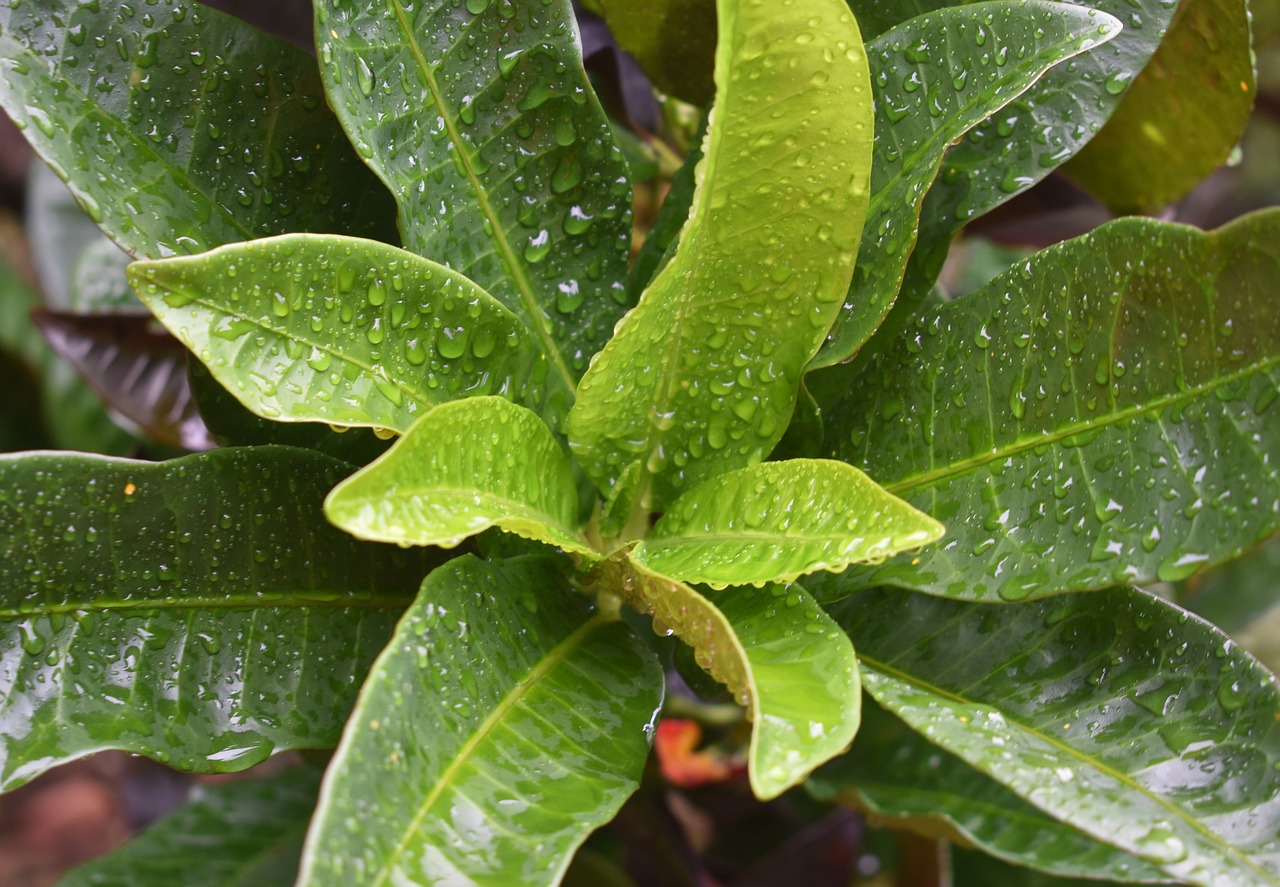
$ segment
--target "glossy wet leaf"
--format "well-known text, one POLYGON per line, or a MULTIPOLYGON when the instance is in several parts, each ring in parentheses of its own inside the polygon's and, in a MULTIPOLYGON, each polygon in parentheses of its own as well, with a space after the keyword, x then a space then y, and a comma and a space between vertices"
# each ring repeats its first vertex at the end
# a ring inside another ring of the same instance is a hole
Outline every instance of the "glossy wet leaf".
POLYGON ((186 348, 162 329, 155 327, 147 314, 80 314, 39 309, 32 315, 37 326, 56 352, 69 362, 107 405, 149 438, 165 446, 194 450, 210 449, 213 444, 192 399, 186 371, 186 348))
POLYGON ((329 98, 358 150, 397 196, 404 247, 470 277, 524 320, 552 363, 552 383, 570 388, 623 312, 630 231, 630 194, 626 164, 583 72, 569 0, 532 3, 479 0, 463 3, 440 0, 316 0, 317 44, 329 98))
POLYGON ((1280 883, 1280 693, 1275 677, 1213 627, 1169 603, 1136 590, 1116 589, 1004 608, 886 590, 862 593, 832 610, 857 645, 867 690, 884 706, 931 740, 1061 821, 1156 865, 1175 879, 1198 884, 1255 885, 1280 883))
POLYGON ((331 522, 359 538, 409 545, 454 546, 466 538, 492 526, 588 556, 595 555, 578 530, 578 493, 567 457, 547 426, 532 412, 495 396, 459 401, 437 407, 411 428, 386 454, 335 488, 326 501, 325 512, 331 522))
POLYGON ((345 471, 341 463, 300 449, 258 448, 212 452, 159 464, 75 454, 37 453, 0 458, 0 700, 0 787, 11 789, 59 763, 105 749, 121 749, 201 772, 234 771, 250 766, 277 750, 330 746, 336 742, 362 676, 432 562, 424 556, 356 541, 318 519, 323 496, 345 471))
POLYGON ((1151 883, 1171 880, 1155 866, 1100 842, 1038 810, 1010 790, 929 742, 873 702, 863 707, 863 722, 852 750, 814 773, 805 788, 820 799, 833 799, 863 811, 872 823, 947 839, 962 846, 973 846, 1009 862, 1065 877, 1105 878, 1117 881, 1151 883))
POLYGON ((943 522, 950 534, 945 542, 922 551, 918 564, 899 557, 857 574, 855 585, 889 584, 977 600, 1012 600, 1132 582, 1180 580, 1203 567, 1232 558, 1274 531, 1280 519, 1279 425, 1269 411, 1280 392, 1280 320, 1273 306, 1273 283, 1280 268, 1280 212, 1251 215, 1212 233, 1144 220, 1122 220, 1036 255, 979 290, 924 317, 866 365, 864 381, 828 412, 830 448, 893 492, 943 522))
POLYGON ((878 327, 894 303, 915 244, 917 222, 924 199, 936 180, 946 151, 974 127, 1032 87, 1051 67, 1105 43, 1121 32, 1120 23, 1109 16, 1066 4, 1030 0, 1024 3, 991 2, 944 8, 900 24, 869 43, 867 49, 877 101, 870 204, 857 262, 843 308, 813 366, 826 366, 850 358, 878 327))
POLYGON ((1067 172, 1118 213, 1152 213, 1181 198, 1226 160, 1239 142, 1253 106, 1256 87, 1250 41, 1249 9, 1245 0, 1183 0, 1168 32, 1148 65, 1142 70, 1107 124, 1066 167, 1067 172))
POLYGON ((840 571, 849 564, 875 562, 902 551, 918 549, 944 533, 942 525, 881 489, 863 473, 840 461, 799 459, 758 465, 713 478, 681 496, 632 552, 632 559, 663 575, 713 587, 785 581, 819 570, 840 571))
POLYGON ((653 618, 653 630, 660 635, 673 634, 693 649, 697 664, 730 690, 737 702, 747 707, 753 724, 748 763, 751 786, 757 798, 769 799, 802 782, 815 768, 847 749, 859 727, 861 700, 857 662, 848 639, 800 585, 773 585, 763 588, 740 587, 709 596, 631 560, 622 551, 590 573, 586 580, 622 596, 631 607, 653 618))
POLYGON ((713 76, 717 23, 715 0, 650 0, 640 3, 629 0, 597 0, 596 4, 622 48, 637 60, 657 89, 686 101, 700 105, 708 104, 714 96, 713 76))
POLYGON ((288 885, 295 879, 303 840, 321 782, 319 771, 304 766, 271 776, 219 785, 197 785, 182 808, 154 824, 117 851, 76 868, 59 881, 59 887, 169 887, 180 884, 186 887, 241 887, 245 885, 288 885))
POLYGON ((211 437, 220 447, 276 445, 298 447, 317 451, 355 466, 366 465, 387 450, 392 441, 380 438, 372 429, 352 429, 315 423, 284 423, 267 420, 252 413, 224 388, 194 356, 188 356, 187 374, 194 401, 211 437))
POLYGON ((327 777, 305 852, 300 887, 425 883, 556 884, 589 831, 609 820, 638 784, 662 699, 662 673, 656 659, 623 624, 593 609, 546 560, 531 557, 492 564, 467 556, 433 572, 372 671, 327 777))
POLYGON ((320 230, 394 239, 391 204, 385 191, 360 163, 323 100, 323 91, 313 60, 302 51, 203 5, 180 1, 162 6, 46 0, 30 0, 0 8, 0 55, 8 61, 0 78, 0 102, 41 156, 67 180, 80 203, 114 240, 134 255, 153 257, 196 252, 222 244, 292 230, 320 230))
POLYGON ((202 255, 131 265, 129 279, 144 302, 241 402, 263 417, 278 421, 311 421, 405 431, 432 406, 459 397, 495 394, 536 396, 539 355, 518 319, 472 282, 445 267, 385 244, 335 236, 290 235, 220 248, 202 255))
POLYGON ((865 56, 854 20, 840 0, 804 0, 791 5, 725 2, 720 5, 716 111, 708 132, 691 213, 676 250, 583 379, 569 425, 571 446, 594 482, 605 490, 637 459, 652 480, 642 484, 648 506, 661 511, 683 491, 712 476, 760 461, 781 438, 793 409, 801 371, 825 336, 847 287, 865 209, 870 166, 872 101, 865 56))

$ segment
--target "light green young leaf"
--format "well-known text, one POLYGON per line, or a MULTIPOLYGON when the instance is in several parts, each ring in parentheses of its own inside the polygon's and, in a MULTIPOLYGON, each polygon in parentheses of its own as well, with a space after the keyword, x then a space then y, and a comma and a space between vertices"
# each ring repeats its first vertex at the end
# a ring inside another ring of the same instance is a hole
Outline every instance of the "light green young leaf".
POLYGON ((696 662, 748 707, 753 724, 749 756, 749 777, 755 795, 767 800, 802 782, 817 767, 849 748, 860 722, 861 694, 856 657, 848 638, 798 584, 736 589, 708 598, 687 585, 630 560, 622 550, 586 577, 606 590, 621 591, 627 603, 641 613, 652 615, 655 632, 675 635, 693 648, 696 662))
POLYGON ((1280 274, 1280 212, 1270 211, 1243 218, 1213 233, 1140 219, 1122 220, 1035 255, 980 290, 925 317, 864 366, 866 380, 829 408, 828 445, 838 455, 948 526, 952 542, 923 551, 918 564, 897 557, 876 568, 851 570, 849 588, 888 584, 974 600, 1011 600, 1157 580, 1176 581, 1203 567, 1233 558, 1280 527, 1280 429, 1273 406, 1280 391, 1280 314, 1274 310, 1274 282, 1280 274))
POLYGON ((596 554, 578 530, 578 496, 569 462, 547 426, 533 413, 500 397, 478 397, 442 405, 429 412, 381 458, 339 484, 327 498, 324 511, 332 522, 358 538, 409 545, 455 546, 466 538, 492 526, 593 558, 596 554))
POLYGON ((1112 39, 1121 32, 1120 22, 1111 16, 1068 4, 1038 0, 1010 3, 1001 0, 939 9, 900 24, 867 44, 872 79, 876 88, 875 151, 866 229, 845 303, 812 367, 828 366, 850 358, 876 330, 896 300, 914 246, 922 203, 938 176, 946 151, 979 123, 1030 89, 1048 69, 1112 39))
POLYGON ((68 181, 77 198, 104 231, 132 255, 153 257, 197 252, 224 244, 303 228, 394 240, 393 206, 387 193, 361 164, 323 100, 323 88, 312 57, 203 4, 178 0, 160 5, 78 2, 74 0, 30 0, 0 5, 0 58, 7 60, 0 81, 0 106, 13 117, 38 153, 68 181))
POLYGON ((245 769, 277 751, 335 745, 363 675, 436 558, 357 541, 317 519, 325 492, 349 469, 344 464, 308 451, 276 447, 217 450, 160 464, 76 454, 35 453, 0 458, 0 648, 6 652, 0 676, 0 790, 12 789, 56 765, 108 748, 143 754, 184 770, 222 772, 245 769))
POLYGON ((658 274, 584 378, 568 424, 571 444, 594 482, 606 491, 636 459, 651 478, 641 485, 647 506, 661 511, 684 490, 714 475, 763 460, 782 436, 794 406, 800 375, 836 316, 851 273, 866 207, 872 132, 872 98, 866 59, 855 21, 841 0, 803 0, 787 5, 749 0, 720 0, 716 66, 717 96, 691 212, 673 258, 658 274))
POLYGON ((1118 213, 1156 213, 1169 204, 1180 199, 1226 161, 1232 150, 1238 145, 1253 108, 1256 85, 1250 38, 1250 14, 1247 0, 1183 0, 1154 56, 1135 80, 1106 126, 1066 166, 1064 170, 1118 213))
POLYGON ((58 883, 58 887, 232 887, 288 885, 296 878, 302 842, 319 790, 320 773, 311 767, 300 767, 269 777, 220 785, 196 785, 186 804, 115 852, 74 869, 58 883))
POLYGON ((578 846, 592 829, 610 820, 639 782, 662 699, 663 677, 658 661, 623 623, 593 610, 544 559, 525 558, 490 564, 467 555, 433 572, 371 673, 339 749, 330 766, 305 851, 299 887, 383 887, 395 884, 557 885, 578 846), (372 827, 351 829, 353 821, 372 827))
POLYGON ((624 308, 631 226, 630 191, 626 165, 582 68, 570 0, 513 3, 506 0, 315 0, 317 45, 328 97, 354 144, 398 199, 405 248, 448 266, 476 282, 524 320, 552 366, 550 384, 570 392, 590 357, 605 343, 624 308))
POLYGON ((129 279, 144 302, 241 402, 263 417, 278 421, 311 421, 405 431, 433 405, 461 397, 498 394, 537 401, 544 370, 540 355, 519 320, 470 280, 438 264, 374 241, 323 235, 288 235, 225 247, 196 256, 130 265, 129 279))
POLYGON ((842 462, 799 459, 753 466, 713 478, 681 496, 632 552, 632 559, 663 575, 717 588, 735 585, 786 582, 819 570, 840 571, 852 563, 877 562, 890 555, 920 547, 943 536, 942 525, 888 493, 860 471, 842 462))
POLYGON ((1114 882, 1163 883, 1172 879, 1150 863, 1098 841, 1038 810, 1011 790, 924 739, 873 701, 864 704, 862 724, 852 750, 817 771, 805 784, 806 789, 821 800, 835 800, 863 811, 872 823, 947 839, 961 846, 974 846, 997 858, 1064 878, 1104 878, 1114 882))
POLYGON ((1012 609, 884 590, 860 593, 832 610, 858 647, 866 687, 876 700, 931 740, 1055 818, 1149 862, 1177 880, 1197 885, 1280 885, 1280 691, 1274 676, 1209 624, 1160 599, 1135 590, 1118 589, 1030 603, 1012 609))

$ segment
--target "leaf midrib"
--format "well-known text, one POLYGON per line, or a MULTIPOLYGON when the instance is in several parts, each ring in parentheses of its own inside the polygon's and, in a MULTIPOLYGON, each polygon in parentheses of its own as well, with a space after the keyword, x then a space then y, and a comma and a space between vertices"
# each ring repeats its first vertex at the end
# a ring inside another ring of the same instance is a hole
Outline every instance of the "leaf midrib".
POLYGON ((950 463, 942 467, 883 485, 886 490, 895 494, 908 492, 959 476, 995 461, 1017 455, 1040 447, 1053 445, 1076 436, 1124 422, 1186 402, 1201 398, 1227 385, 1273 369, 1280 365, 1280 355, 1262 359, 1236 372, 1221 376, 1178 393, 1156 398, 1115 412, 1097 420, 1089 420, 1032 438, 1020 439, 1009 445, 950 463))
POLYGON ((0 620, 28 619, 34 617, 85 612, 107 613, 137 611, 237 610, 330 609, 346 609, 403 611, 412 603, 413 595, 376 594, 358 598, 311 597, 294 594, 279 598, 263 599, 260 592, 250 594, 228 595, 207 598, 192 596, 174 597, 156 600, 100 600, 29 606, 0 608, 0 620))
MULTIPOLYGON (((995 706, 972 700, 958 693, 954 693, 913 675, 895 668, 860 651, 857 657, 865 664, 908 685, 965 706, 990 709, 999 713, 1008 724, 1015 726, 1018 730, 1043 742, 1070 758, 1079 762, 1116 781, 1135 793, 1140 794, 1157 804, 1211 843, 1224 851, 1223 855, 1238 860, 1243 867, 1260 875, 1263 883, 1280 884, 1272 874, 1254 864, 1247 855, 1208 829, 1197 819, 1161 796, 1150 791, 1127 774, 1112 767, 1095 757, 1091 757, 1030 725, 995 706)), ((880 699, 868 685, 864 684, 880 704, 888 708, 888 703, 880 699)), ((1075 823, 1066 823, 1079 829, 1075 823)))
MULTIPOLYGON (((77 97, 90 109, 91 115, 106 123, 110 131, 123 135, 143 154, 169 171, 175 179, 185 184, 246 240, 253 239, 253 231, 240 223, 232 211, 207 195, 191 178, 132 130, 119 125, 119 119, 106 112, 75 84, 64 77, 60 82, 65 84, 68 92, 77 97)), ((40 69, 46 72, 51 80, 54 76, 54 70, 44 63, 26 44, 0 31, 0 40, 8 38, 6 42, 18 47, 22 55, 35 61, 40 69)))
POLYGON ((410 842, 420 830, 423 821, 432 808, 452 785, 461 770, 506 717, 553 669, 559 666, 586 641, 587 637, 612 621, 604 613, 597 613, 558 644, 544 657, 510 690, 462 745, 423 799, 409 824, 387 856, 385 863, 371 883, 371 887, 380 887, 386 883, 400 857, 408 850, 410 842))
POLYGON ((404 45, 412 56, 427 86, 464 174, 491 229, 491 236, 523 304, 530 324, 543 346, 543 350, 563 380, 571 394, 576 394, 575 380, 566 363, 560 349, 547 328, 540 304, 525 272, 506 236, 501 220, 493 208, 459 132, 454 117, 445 103, 433 70, 425 58, 415 38, 412 23, 408 20, 402 3, 394 0, 387 5, 393 11, 404 45))

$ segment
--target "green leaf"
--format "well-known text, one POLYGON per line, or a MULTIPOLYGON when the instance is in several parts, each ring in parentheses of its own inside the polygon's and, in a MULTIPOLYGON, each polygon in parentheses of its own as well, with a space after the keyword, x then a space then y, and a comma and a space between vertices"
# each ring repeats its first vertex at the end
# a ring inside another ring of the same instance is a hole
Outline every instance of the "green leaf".
POLYGON ((641 484, 647 506, 661 511, 683 491, 710 477, 762 460, 782 436, 794 407, 801 372, 824 338, 846 290, 865 212, 870 167, 872 99, 865 58, 855 22, 840 0, 804 0, 788 6, 740 4, 724 0, 720 10, 716 110, 706 140, 691 214, 676 250, 583 379, 569 423, 570 443, 596 485, 605 490, 638 458, 653 480, 641 484))
POLYGON ((196 785, 184 807, 148 828, 143 834, 111 854, 73 869, 57 887, 166 887, 181 884, 187 887, 241 887, 245 885, 287 885, 296 877, 303 838, 314 806, 320 782, 319 771, 301 766, 271 777, 219 785, 196 785))
POLYGON ((1202 567, 1232 558, 1276 529, 1280 519, 1280 473, 1270 454, 1280 451, 1280 426, 1268 411, 1280 392, 1280 319, 1273 307, 1274 282, 1280 272, 1280 211, 1254 214, 1212 233, 1144 220, 1119 220, 1088 235, 1041 252, 980 290, 923 318, 865 366, 863 382, 830 409, 829 446, 887 488, 946 524, 952 538, 921 553, 918 564, 893 558, 880 568, 858 571, 850 588, 886 584, 977 600, 1011 600, 1134 582, 1181 579, 1202 567))
POLYGON ((1249 8, 1246 0, 1183 0, 1160 47, 1135 81, 1107 124, 1066 167, 1066 171, 1118 213, 1154 212, 1181 198, 1225 161, 1239 142, 1252 109, 1256 86, 1250 42, 1249 8))
POLYGON ((304 855, 301 887, 427 883, 556 884, 589 831, 609 820, 638 784, 662 698, 662 672, 656 660, 624 624, 592 609, 546 561, 534 557, 491 564, 467 555, 433 572, 374 668, 328 774, 304 855), (352 829, 350 824, 368 820, 369 811, 377 812, 377 828, 352 829))
POLYGON ((534 413, 498 397, 481 397, 445 404, 427 414, 381 458, 334 488, 324 507, 329 520, 358 538, 410 545, 452 546, 492 526, 590 557, 596 554, 578 530, 578 495, 568 460, 547 426, 534 413))
POLYGON ((0 710, 0 788, 11 789, 60 763, 105 749, 121 749, 201 772, 234 771, 257 763, 276 750, 330 746, 336 742, 362 676, 433 561, 383 546, 357 542, 318 519, 324 494, 344 472, 342 464, 313 453, 283 447, 215 451, 160 464, 82 455, 30 454, 0 458, 0 710))
POLYGON ((316 36, 328 97, 358 150, 397 196, 404 247, 467 275, 523 319, 553 365, 553 379, 571 392, 589 357, 604 343, 625 306, 625 279, 630 248, 630 191, 625 163, 582 68, 569 0, 533 4, 483 0, 462 3, 439 0, 316 0, 316 36))
POLYGON ((713 74, 717 27, 716 4, 713 0, 652 0, 639 4, 631 0, 599 0, 598 5, 618 44, 638 62, 655 86, 661 91, 698 105, 709 104, 714 94, 713 74))
POLYGON ((278 421, 313 421, 405 431, 432 406, 459 397, 494 394, 522 396, 528 379, 540 379, 537 352, 518 319, 466 278, 438 264, 385 244, 335 236, 289 235, 216 249, 208 254, 130 265, 129 279, 145 303, 242 403, 263 417, 278 421))
POLYGON ((834 799, 864 811, 872 823, 915 831, 926 836, 945 838, 963 846, 973 846, 1009 862, 1066 877, 1106 878, 1128 882, 1162 882, 1170 879, 1153 865, 1093 839, 1043 813, 1000 784, 930 743, 873 702, 863 707, 863 722, 852 750, 821 769, 808 780, 805 787, 819 799, 834 799))
POLYGON ((1136 590, 1119 589, 1032 603, 1014 608, 995 607, 884 590, 860 594, 832 611, 857 645, 867 690, 882 704, 928 738, 1062 822, 1151 862, 1178 880, 1215 885, 1280 884, 1280 691, 1273 676, 1213 627, 1173 605, 1136 590))
POLYGON ((0 8, 0 56, 8 60, 0 80, 0 102, 42 157, 68 182, 80 203, 113 239, 132 254, 151 257, 197 252, 218 245, 301 228, 394 239, 388 195, 360 164, 326 106, 314 61, 303 52, 205 6, 179 0, 161 7, 77 2, 73 0, 32 0, 0 8))
POLYGON ((998 1, 941 9, 903 23, 868 44, 867 51, 876 92, 875 146, 870 203, 854 275, 842 310, 813 366, 827 366, 850 358, 875 331, 894 303, 915 244, 917 223, 923 202, 938 175, 946 151, 978 124, 1033 86, 1048 69, 1114 38, 1122 30, 1116 18, 1082 7, 1032 0, 1016 4, 998 1))
POLYGON ((934 520, 887 493, 858 470, 838 461, 800 459, 756 465, 711 479, 681 496, 632 552, 632 559, 659 573, 688 582, 705 583, 714 588, 792 580, 818 570, 840 571, 852 563, 877 562, 892 554, 918 548, 943 536, 944 528, 934 520))
POLYGON ((1280 604, 1280 536, 1275 536, 1242 557, 1190 578, 1176 599, 1178 603, 1204 617, 1234 637, 1251 623, 1280 604))
POLYGON ((659 271, 670 261, 690 213, 698 183, 697 170, 704 157, 702 149, 705 140, 709 116, 704 115, 684 162, 672 177, 653 224, 645 234, 644 242, 635 257, 628 280, 629 298, 638 299, 659 271))
POLYGON ((654 631, 661 635, 674 634, 693 649, 696 663, 732 692, 739 703, 748 707, 753 726, 748 762, 750 783, 757 798, 769 799, 802 782, 814 769, 847 749, 859 727, 861 699, 857 662, 848 639, 800 585, 775 585, 760 589, 746 587, 707 597, 683 583, 629 560, 624 550, 602 564, 586 578, 606 591, 619 592, 631 607, 653 618, 654 631))

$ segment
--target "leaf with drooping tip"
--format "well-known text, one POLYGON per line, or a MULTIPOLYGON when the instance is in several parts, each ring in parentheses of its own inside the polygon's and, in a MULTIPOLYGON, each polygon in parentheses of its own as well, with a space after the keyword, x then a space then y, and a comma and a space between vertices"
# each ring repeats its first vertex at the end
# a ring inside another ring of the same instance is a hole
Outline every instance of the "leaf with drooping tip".
POLYGON ((307 843, 298 887, 345 887, 421 883, 552 885, 558 883, 574 852, 591 830, 609 820, 638 784, 663 698, 663 674, 656 659, 621 621, 593 610, 547 559, 524 557, 497 563, 464 556, 433 572, 372 671, 327 776, 307 843), (351 828, 352 823, 369 823, 369 811, 376 811, 375 828, 351 828))
POLYGON ((874 568, 853 567, 838 589, 887 584, 975 600, 1014 600, 1135 582, 1182 580, 1198 569, 1236 556, 1280 527, 1280 426, 1272 414, 1280 389, 1280 316, 1273 308, 1274 282, 1280 272, 1280 210, 1249 215, 1213 233, 1142 219, 1120 220, 1023 261, 983 288, 922 318, 864 366, 865 378, 883 381, 854 388, 828 408, 828 448, 947 525, 951 542, 874 568))
POLYGON ((924 199, 936 180, 946 151, 979 123, 1033 87, 1046 71, 1121 34, 1121 23, 1111 16, 1065 3, 1034 0, 1012 4, 999 0, 940 9, 902 23, 867 44, 872 79, 876 86, 875 150, 866 230, 844 305, 811 368, 827 366, 849 359, 876 330, 893 305, 915 244, 917 223, 924 199))
POLYGON ((431 0, 316 0, 316 41, 329 100, 355 146, 397 197, 405 248, 446 265, 475 281, 522 319, 550 362, 557 409, 568 409, 562 390, 569 392, 626 307, 625 287, 631 231, 631 195, 626 164, 582 67, 570 0, 518 3, 481 0, 466 3, 431 0))
POLYGON ((325 513, 334 524, 359 538, 408 545, 455 546, 466 538, 492 526, 588 557, 598 557, 578 529, 578 493, 568 460, 547 426, 533 413, 500 397, 476 397, 438 406, 420 420, 383 456, 337 486, 325 501, 325 513))
POLYGON ((674 254, 584 376, 568 425, 570 444, 596 486, 607 491, 637 458, 649 477, 641 485, 643 504, 660 511, 685 490, 714 475, 761 461, 782 437, 794 406, 801 373, 833 322, 848 283, 865 213, 871 162, 872 98, 866 59, 854 19, 840 0, 803 0, 786 6, 725 0, 720 5, 716 108, 705 141, 691 213, 674 254))
POLYGON ((1181 882, 1248 886, 1280 883, 1280 688, 1273 675, 1212 626, 1169 603, 1135 589, 1114 589, 1003 608, 882 589, 860 593, 831 609, 857 646, 866 689, 881 704, 928 738, 1050 815, 1098 839, 1142 858, 1181 882))
POLYGON ((105 749, 123 749, 199 773, 242 770, 276 751, 335 745, 363 675, 427 571, 441 558, 357 541, 317 519, 325 493, 349 469, 340 462, 302 449, 263 447, 219 450, 158 464, 77 454, 39 453, 0 457, 0 710, 0 789, 12 789, 55 765, 105 749))
POLYGON ((321 774, 311 767, 298 767, 273 776, 221 785, 196 785, 184 806, 159 821, 118 850, 72 870, 58 883, 59 887, 165 887, 181 884, 185 887, 242 887, 246 885, 284 885, 294 883, 302 842, 315 803, 321 774))
POLYGON ((633 609, 652 616, 656 633, 674 634, 693 649, 696 662, 749 708, 753 725, 748 761, 751 786, 758 799, 770 799, 802 782, 814 769, 847 749, 859 727, 861 696, 856 658, 848 638, 798 584, 738 588, 708 597, 684 583, 658 573, 628 558, 628 549, 621 549, 585 577, 587 582, 621 596, 633 609))
POLYGON ((405 431, 432 406, 459 397, 499 394, 538 402, 542 375, 540 355, 518 319, 467 278, 436 263, 379 242, 326 235, 287 235, 219 248, 201 255, 132 264, 128 279, 148 307, 206 365, 214 376, 256 414, 277 421, 308 421, 405 431))
POLYGON ((943 536, 944 528, 933 519, 883 490, 862 472, 840 461, 798 459, 757 465, 712 478, 681 496, 632 552, 631 559, 663 575, 716 588, 736 585, 791 581, 818 570, 840 571, 850 564, 876 562, 903 551, 917 549, 943 536))
POLYGON ((863 811, 874 824, 945 838, 962 846, 975 846, 998 858, 1061 877, 1103 878, 1120 882, 1157 883, 1172 880, 1153 865, 1096 840, 1038 810, 1010 790, 931 743, 871 700, 864 700, 862 723, 853 749, 817 771, 805 784, 806 790, 821 800, 835 800, 863 811))
POLYGON ((200 251, 228 243, 305 228, 395 241, 394 208, 389 196, 358 159, 326 104, 314 62, 306 53, 207 6, 183 0, 157 5, 40 0, 0 5, 0 56, 7 60, 0 81, 0 106, 13 117, 38 153, 68 181, 77 198, 104 231, 131 254, 155 258, 200 251))

